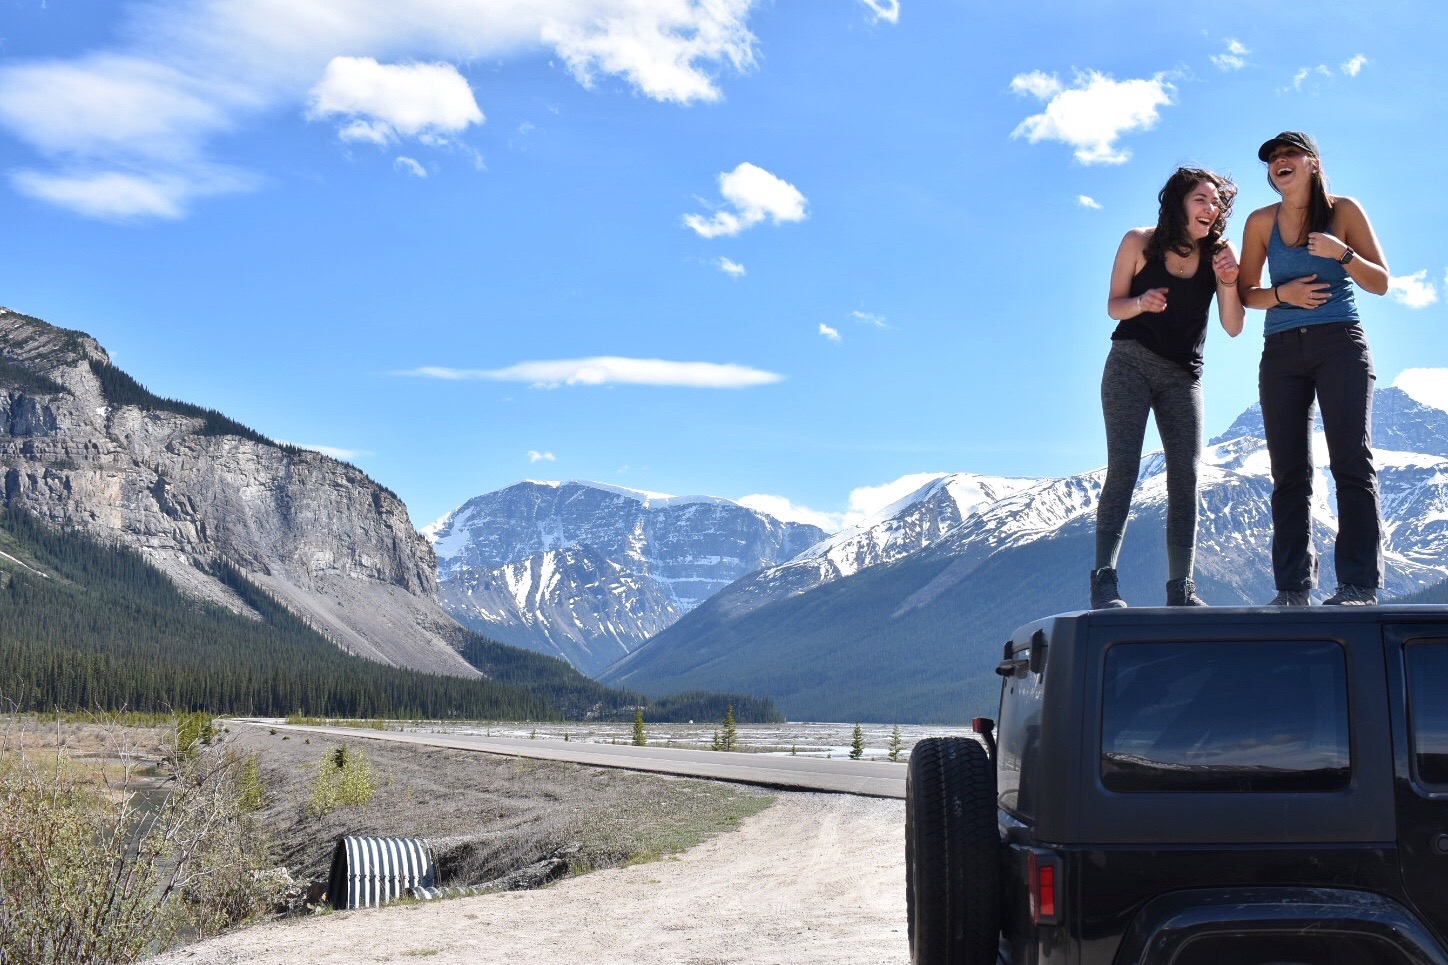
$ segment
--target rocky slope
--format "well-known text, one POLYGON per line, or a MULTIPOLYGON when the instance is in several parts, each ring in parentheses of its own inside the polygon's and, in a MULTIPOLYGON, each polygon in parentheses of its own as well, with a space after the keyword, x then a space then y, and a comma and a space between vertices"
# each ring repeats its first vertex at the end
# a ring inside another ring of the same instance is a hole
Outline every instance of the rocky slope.
MULTIPOLYGON (((1085 607, 1094 540, 1094 518, 1103 470, 1005 488, 1000 498, 975 500, 952 528, 924 527, 937 535, 904 553, 866 551, 853 556, 850 573, 830 561, 831 542, 738 581, 605 672, 603 681, 636 689, 733 688, 772 695, 791 719, 951 720, 990 712, 991 670, 1005 636, 1031 617, 1085 607)), ((1378 390, 1375 399, 1375 451, 1383 504, 1386 599, 1402 596, 1448 579, 1448 412, 1395 386, 1378 390)), ((1264 603, 1275 592, 1270 571, 1270 467, 1255 406, 1207 446, 1202 466, 1197 577, 1203 596, 1216 606, 1264 603)), ((1164 546, 1165 464, 1156 453, 1144 460, 1120 564, 1124 597, 1135 605, 1161 605, 1166 571, 1164 546)), ((1330 547, 1336 529, 1335 498, 1320 430, 1315 441, 1318 471, 1313 512, 1324 596, 1337 582, 1330 547)), ((929 486, 873 525, 906 529, 904 520, 939 513, 926 508, 929 486)), ((1438 377, 1448 389, 1448 371, 1438 377)))
POLYGON ((494 639, 562 657, 586 673, 597 673, 741 576, 793 557, 826 535, 817 527, 780 521, 722 498, 661 496, 597 483, 529 481, 476 497, 423 530, 435 543, 441 579, 441 600, 451 616, 494 639))
POLYGON ((448 642, 459 629, 438 605, 435 560, 430 545, 414 530, 402 501, 356 468, 314 452, 276 445, 215 413, 152 396, 117 369, 94 338, 0 308, 0 463, 6 508, 20 508, 63 527, 75 527, 134 548, 189 593, 243 611, 246 605, 207 572, 212 563, 225 558, 345 650, 388 664, 462 676, 477 675, 448 642))

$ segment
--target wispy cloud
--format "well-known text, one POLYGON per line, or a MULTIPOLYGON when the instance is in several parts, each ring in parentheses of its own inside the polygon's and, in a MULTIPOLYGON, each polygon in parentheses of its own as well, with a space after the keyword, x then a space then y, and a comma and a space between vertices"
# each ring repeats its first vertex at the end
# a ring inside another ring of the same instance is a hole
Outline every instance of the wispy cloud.
POLYGON ((882 20, 892 23, 898 23, 900 11, 900 0, 861 0, 861 2, 873 12, 877 21, 882 20))
POLYGON ((398 372, 393 374, 448 380, 490 380, 528 383, 539 388, 581 385, 589 386, 626 384, 694 388, 741 388, 774 383, 784 380, 780 374, 731 363, 685 362, 605 356, 584 359, 528 361, 501 369, 459 369, 444 367, 424 367, 398 372))
POLYGON ((1055 139, 1072 147, 1076 159, 1083 164, 1121 164, 1130 158, 1130 152, 1115 143, 1124 134, 1153 128, 1159 118, 1159 108, 1172 104, 1175 88, 1163 73, 1148 79, 1117 80, 1094 70, 1078 74, 1069 88, 1064 86, 1055 75, 1036 71, 1015 76, 1011 83, 1012 91, 1047 102, 1044 111, 1026 118, 1012 132, 1012 138, 1023 137, 1031 143, 1055 139))
POLYGON ((1391 277, 1388 293, 1393 299, 1409 308, 1418 309, 1438 302, 1438 293, 1435 285, 1427 279, 1428 269, 1423 269, 1406 276, 1391 277))
POLYGON ((786 522, 795 522, 813 525, 832 533, 840 529, 843 522, 842 514, 819 511, 794 503, 786 497, 769 494, 751 494, 739 498, 734 501, 745 507, 786 522))
POLYGON ((941 473, 916 473, 902 476, 891 482, 876 486, 859 487, 851 491, 845 516, 845 525, 853 525, 947 474, 941 473))
POLYGON ((386 144, 403 136, 410 137, 437 132, 457 133, 474 124, 483 124, 484 117, 465 78, 449 63, 382 65, 372 58, 339 56, 330 60, 320 81, 311 89, 307 116, 312 119, 344 119, 338 135, 345 140, 363 140, 386 144))
POLYGON ((851 312, 851 316, 858 321, 864 324, 881 329, 885 329, 889 327, 884 316, 856 310, 851 312))
POLYGON ((1245 55, 1250 53, 1249 49, 1235 39, 1228 38, 1225 52, 1211 56, 1210 61, 1222 71, 1234 71, 1243 69, 1246 65, 1245 55))
POLYGON ((824 323, 820 323, 818 329, 818 333, 829 341, 838 342, 842 339, 839 331, 824 323))
POLYGON ((1102 205, 1093 198, 1084 194, 1078 195, 1078 204, 1082 207, 1094 210, 1102 210, 1102 205))
POLYGON ((1314 86, 1308 82, 1321 78, 1329 78, 1333 76, 1333 72, 1325 63, 1314 66, 1305 66, 1300 68, 1294 73, 1291 83, 1287 86, 1276 89, 1279 94, 1310 89, 1314 86))
POLYGON ((289 442, 282 440, 277 440, 278 444, 294 446, 298 448, 313 451, 332 458, 344 461, 354 461, 361 458, 373 455, 372 451, 343 448, 331 446, 289 442))
POLYGON ((794 185, 749 162, 743 162, 731 171, 720 174, 718 180, 726 209, 717 211, 711 218, 696 214, 684 215, 683 223, 704 238, 735 235, 766 220, 776 223, 803 221, 806 216, 806 198, 794 185))
POLYGON ((254 188, 264 180, 252 173, 229 170, 209 156, 211 142, 220 135, 240 136, 264 117, 289 109, 336 121, 344 139, 384 143, 391 138, 431 130, 454 134, 483 119, 469 87, 452 64, 511 58, 541 51, 555 56, 585 86, 604 76, 619 77, 647 98, 682 104, 721 98, 717 79, 725 70, 748 71, 755 62, 755 39, 747 26, 753 0, 681 3, 676 0, 595 0, 561 3, 459 3, 454 0, 254 0, 176 0, 163 4, 127 3, 118 44, 66 59, 8 60, 0 70, 0 127, 34 152, 32 161, 11 164, 15 186, 26 193, 95 217, 181 217, 202 197, 254 188))
POLYGON ((398 156, 394 162, 394 168, 405 172, 419 178, 424 178, 428 177, 428 173, 421 163, 415 159, 407 156, 398 156))
POLYGON ((552 462, 556 462, 556 456, 550 451, 545 451, 529 450, 527 456, 530 463, 536 463, 541 461, 552 462))
POLYGON ((726 257, 720 257, 715 264, 719 270, 733 277, 738 278, 745 276, 746 272, 745 266, 726 257))
POLYGON ((1371 62, 1365 55, 1357 54, 1341 65, 1341 69, 1344 74, 1350 77, 1356 77, 1364 66, 1371 62))

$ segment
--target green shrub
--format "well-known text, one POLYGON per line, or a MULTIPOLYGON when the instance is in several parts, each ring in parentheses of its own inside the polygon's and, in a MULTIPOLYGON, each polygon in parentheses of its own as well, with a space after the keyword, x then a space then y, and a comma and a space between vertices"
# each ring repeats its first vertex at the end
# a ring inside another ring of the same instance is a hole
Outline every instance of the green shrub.
POLYGON ((377 789, 376 775, 370 760, 364 752, 352 750, 343 745, 326 754, 318 766, 318 774, 308 808, 313 814, 319 816, 329 813, 341 806, 362 806, 370 801, 377 789))
POLYGON ((165 948, 180 934, 206 936, 254 917, 271 906, 278 896, 262 875, 270 851, 259 827, 240 807, 244 757, 200 740, 200 728, 185 738, 179 721, 173 744, 181 752, 164 764, 167 781, 143 795, 128 770, 120 783, 98 787, 58 750, 42 763, 0 744, 0 963, 128 963, 165 948))

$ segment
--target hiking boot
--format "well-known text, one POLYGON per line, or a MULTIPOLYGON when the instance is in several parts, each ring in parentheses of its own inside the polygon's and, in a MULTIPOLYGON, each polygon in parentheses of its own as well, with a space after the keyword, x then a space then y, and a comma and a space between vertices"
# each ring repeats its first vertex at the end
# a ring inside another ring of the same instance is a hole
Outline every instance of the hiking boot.
POLYGON ((1209 605, 1197 595, 1194 583, 1190 578, 1186 578, 1166 582, 1167 606, 1181 606, 1204 607, 1209 605))
POLYGON ((1343 583, 1338 585, 1335 593, 1324 601, 1324 605, 1363 606, 1374 606, 1378 604, 1377 592, 1375 587, 1363 586, 1343 583))
POLYGON ((1272 606, 1292 607, 1301 606, 1311 606, 1310 592, 1304 588, 1300 590, 1279 590, 1277 594, 1267 605, 1272 606))
POLYGON ((1116 570, 1111 567, 1102 567, 1091 572, 1090 578, 1091 586, 1091 609, 1126 608, 1128 604, 1120 597, 1116 570))

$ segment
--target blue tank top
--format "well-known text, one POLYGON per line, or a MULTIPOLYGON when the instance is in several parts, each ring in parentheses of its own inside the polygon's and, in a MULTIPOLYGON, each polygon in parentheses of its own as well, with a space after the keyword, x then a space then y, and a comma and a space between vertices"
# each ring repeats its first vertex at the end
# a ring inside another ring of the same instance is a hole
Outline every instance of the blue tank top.
POLYGON ((1297 327, 1331 323, 1356 323, 1360 321, 1351 280, 1344 266, 1333 259, 1310 254, 1305 247, 1289 247, 1282 240, 1275 215, 1268 248, 1267 259, 1270 280, 1273 287, 1313 274, 1317 274, 1317 281, 1330 284, 1328 301, 1314 310, 1285 304, 1267 308, 1263 334, 1270 335, 1297 327))

